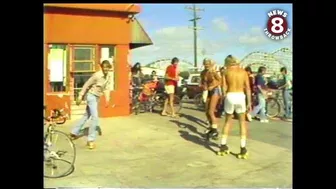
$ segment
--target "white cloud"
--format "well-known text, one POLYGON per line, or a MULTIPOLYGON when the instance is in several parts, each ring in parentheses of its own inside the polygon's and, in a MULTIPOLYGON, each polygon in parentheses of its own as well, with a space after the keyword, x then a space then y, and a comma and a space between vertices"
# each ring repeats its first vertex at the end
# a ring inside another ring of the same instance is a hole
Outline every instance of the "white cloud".
POLYGON ((229 27, 228 29, 228 25, 223 18, 214 18, 212 21, 212 23, 215 27, 216 28, 223 32, 224 32, 228 31, 229 27))
POLYGON ((292 42, 292 37, 291 35, 286 38, 287 39, 277 41, 269 39, 264 33, 263 29, 260 27, 251 27, 248 31, 238 37, 238 39, 239 43, 245 46, 254 47, 262 46, 266 45, 277 44, 281 44, 287 47, 287 46, 291 46, 292 42))
MULTIPOLYGON (((176 27, 168 27, 162 28, 153 32, 149 34, 154 44, 150 46, 143 47, 132 50, 132 55, 133 59, 132 62, 141 62, 146 65, 150 61, 154 61, 158 59, 165 58, 171 58, 176 56, 183 59, 188 58, 188 59, 193 56, 193 30, 187 26, 178 26, 176 27)), ((201 55, 202 50, 206 47, 207 50, 206 53, 216 53, 222 49, 225 43, 220 41, 212 40, 206 40, 199 38, 198 41, 198 51, 201 55)))
MULTIPOLYGON (((199 60, 203 57, 202 53, 205 48, 205 56, 219 56, 218 54, 231 52, 236 53, 234 49, 239 49, 244 55, 257 50, 263 50, 272 51, 277 49, 275 48, 286 47, 292 47, 292 42, 291 35, 284 40, 276 41, 269 39, 264 33, 262 28, 256 27, 246 28, 245 31, 240 31, 236 33, 227 33, 228 27, 222 19, 214 19, 212 23, 224 23, 221 32, 227 32, 224 34, 230 38, 219 38, 210 39, 213 30, 209 29, 199 32, 206 32, 207 39, 202 38, 202 35, 199 35, 198 44, 199 60)), ((140 62, 144 65, 153 61, 163 58, 167 58, 178 57, 182 59, 186 59, 192 62, 193 58, 193 30, 187 26, 178 26, 172 27, 165 27, 149 33, 150 36, 154 44, 150 46, 147 46, 135 49, 131 51, 132 57, 133 57, 132 62, 140 62)), ((217 24, 218 27, 221 24, 217 24)))
POLYGON ((262 32, 262 28, 260 27, 251 27, 250 32, 255 34, 256 33, 261 33, 262 32))
POLYGON ((241 44, 252 45, 259 45, 267 43, 267 40, 265 36, 257 35, 259 34, 255 35, 249 34, 245 34, 241 36, 238 39, 241 44))

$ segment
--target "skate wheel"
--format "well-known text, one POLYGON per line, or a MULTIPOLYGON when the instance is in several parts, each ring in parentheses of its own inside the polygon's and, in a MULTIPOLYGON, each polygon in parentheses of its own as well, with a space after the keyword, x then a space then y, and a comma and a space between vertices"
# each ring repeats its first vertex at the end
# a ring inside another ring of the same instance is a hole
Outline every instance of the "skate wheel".
POLYGON ((217 155, 220 156, 223 154, 221 152, 217 152, 217 155))
POLYGON ((225 154, 230 154, 230 151, 225 151, 225 154))

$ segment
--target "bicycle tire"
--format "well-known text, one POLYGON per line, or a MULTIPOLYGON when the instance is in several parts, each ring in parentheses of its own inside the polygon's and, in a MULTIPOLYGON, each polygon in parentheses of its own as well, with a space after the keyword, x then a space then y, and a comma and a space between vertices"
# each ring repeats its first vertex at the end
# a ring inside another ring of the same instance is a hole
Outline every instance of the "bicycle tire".
MULTIPOLYGON (((70 161, 65 159, 61 157, 59 159, 55 158, 50 158, 50 159, 58 161, 58 160, 66 162, 70 164, 69 168, 62 172, 62 173, 55 175, 46 175, 44 172, 44 177, 49 178, 58 178, 66 176, 72 173, 73 171, 76 158, 76 149, 75 145, 68 135, 65 133, 61 131, 56 130, 52 130, 51 132, 46 134, 45 137, 44 142, 45 144, 49 137, 55 136, 55 134, 57 134, 61 136, 63 135, 67 141, 72 150, 73 154, 73 158, 70 158, 70 161)), ((44 159, 44 163, 48 162, 46 161, 48 160, 44 159)), ((46 151, 50 151, 48 147, 46 150, 46 151)), ((65 151, 65 153, 63 155, 67 153, 67 151, 65 151)), ((56 153, 59 152, 58 150, 56 153)), ((51 143, 53 143, 52 141, 51 143)), ((46 158, 45 156, 44 158, 46 158)))
POLYGON ((266 99, 266 116, 270 118, 273 118, 278 116, 281 112, 281 106, 279 102, 276 98, 270 98, 266 99), (275 107, 270 108, 275 110, 274 113, 270 113, 269 108, 270 110, 269 105, 271 104, 273 103, 275 107))
POLYGON ((183 106, 183 102, 180 98, 179 96, 175 95, 174 96, 174 107, 176 103, 177 107, 178 106, 177 110, 174 112, 178 113, 182 110, 183 106))
POLYGON ((198 94, 194 97, 194 104, 198 107, 204 107, 205 103, 203 101, 203 97, 202 93, 198 94))
MULTIPOLYGON (((163 93, 158 93, 154 95, 154 101, 153 110, 160 112, 163 110, 165 99, 167 98, 167 94, 163 93)), ((183 102, 182 101, 177 95, 174 95, 174 105, 175 113, 179 113, 181 110, 183 106, 183 102)))

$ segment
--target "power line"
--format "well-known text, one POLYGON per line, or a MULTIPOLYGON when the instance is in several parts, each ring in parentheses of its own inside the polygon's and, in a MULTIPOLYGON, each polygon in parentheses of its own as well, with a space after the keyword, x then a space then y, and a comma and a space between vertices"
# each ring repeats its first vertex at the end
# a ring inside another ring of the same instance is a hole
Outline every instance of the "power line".
POLYGON ((197 16, 197 12, 200 11, 204 11, 204 9, 197 8, 195 3, 194 3, 192 7, 186 7, 186 9, 194 11, 193 12, 193 19, 188 20, 192 22, 193 22, 194 38, 194 66, 197 67, 197 31, 203 28, 198 28, 197 25, 197 21, 201 19, 201 17, 197 16))

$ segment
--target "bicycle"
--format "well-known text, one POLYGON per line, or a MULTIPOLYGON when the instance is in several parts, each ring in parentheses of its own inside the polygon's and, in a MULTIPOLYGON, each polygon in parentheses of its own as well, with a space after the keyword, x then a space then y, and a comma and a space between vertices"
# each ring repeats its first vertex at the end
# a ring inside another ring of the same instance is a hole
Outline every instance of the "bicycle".
MULTIPOLYGON (((164 91, 159 91, 154 95, 153 100, 154 98, 153 110, 160 112, 164 111, 163 110, 164 105, 165 101, 168 97, 168 94, 164 91)), ((174 105, 175 113, 179 113, 181 110, 183 106, 183 103, 179 96, 175 95, 174 96, 174 105)))
POLYGON ((203 93, 201 93, 197 94, 194 98, 194 104, 199 108, 204 108, 205 107, 205 103, 203 99, 203 93))
POLYGON ((139 99, 141 92, 143 88, 144 87, 135 87, 133 88, 132 103, 132 108, 131 108, 135 115, 138 115, 139 113, 143 113, 147 111, 152 112, 152 108, 153 104, 152 100, 150 98, 152 97, 148 97, 148 100, 144 101, 140 101, 139 99))
MULTIPOLYGON (((269 94, 271 96, 267 99, 266 100, 266 114, 269 118, 273 118, 279 116, 282 111, 281 110, 285 108, 284 101, 282 96, 281 91, 277 90, 279 91, 277 91, 273 93, 269 94)), ((290 93, 290 101, 291 103, 290 108, 292 111, 292 93, 290 93)))
POLYGON ((67 176, 71 174, 75 169, 74 165, 76 157, 76 149, 74 144, 68 135, 61 131, 55 129, 58 124, 54 121, 54 117, 47 117, 49 118, 44 117, 47 127, 46 132, 44 136, 44 177, 49 178, 59 178, 67 176), (56 143, 60 137, 61 138, 65 139, 60 141, 60 146, 62 146, 62 150, 58 150, 56 147, 56 143), (63 163, 65 168, 63 171, 59 171, 62 166, 59 166, 63 163), (67 147, 71 147, 66 150, 63 149, 67 147))

